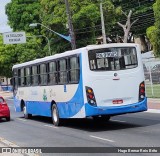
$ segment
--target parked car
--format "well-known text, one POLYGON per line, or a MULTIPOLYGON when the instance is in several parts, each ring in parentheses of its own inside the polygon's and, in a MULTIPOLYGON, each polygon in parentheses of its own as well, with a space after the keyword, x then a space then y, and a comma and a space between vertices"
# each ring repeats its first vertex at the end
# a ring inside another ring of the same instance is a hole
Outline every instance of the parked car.
POLYGON ((144 63, 143 65, 144 73, 146 81, 148 79, 149 80, 150 79, 150 75, 148 70, 145 65, 144 63))
POLYGON ((157 84, 155 83, 160 83, 160 64, 156 64, 151 70, 152 83, 157 84))
POLYGON ((0 97, 0 118, 4 118, 7 120, 5 121, 10 121, 10 110, 7 104, 7 103, 1 95, 0 97))

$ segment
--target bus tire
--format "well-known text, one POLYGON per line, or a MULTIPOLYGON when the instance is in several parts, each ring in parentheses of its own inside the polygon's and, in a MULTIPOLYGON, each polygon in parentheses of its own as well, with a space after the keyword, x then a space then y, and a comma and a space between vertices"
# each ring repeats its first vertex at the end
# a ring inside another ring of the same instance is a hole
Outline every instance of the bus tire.
POLYGON ((25 105, 23 106, 23 110, 24 118, 27 119, 28 119, 32 117, 32 116, 33 115, 28 113, 25 105))
POLYGON ((59 117, 58 109, 55 103, 54 105, 53 103, 52 108, 52 121, 55 126, 60 126, 61 122, 61 119, 59 117))

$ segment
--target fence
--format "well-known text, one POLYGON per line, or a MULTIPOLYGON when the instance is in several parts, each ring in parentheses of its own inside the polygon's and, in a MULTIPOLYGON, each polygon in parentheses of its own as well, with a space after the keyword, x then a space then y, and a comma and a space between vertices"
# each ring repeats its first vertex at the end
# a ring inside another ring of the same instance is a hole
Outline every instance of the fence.
POLYGON ((151 57, 150 58, 146 58, 144 59, 143 57, 143 65, 145 77, 146 91, 147 97, 152 98, 160 98, 160 57, 159 59, 151 57))

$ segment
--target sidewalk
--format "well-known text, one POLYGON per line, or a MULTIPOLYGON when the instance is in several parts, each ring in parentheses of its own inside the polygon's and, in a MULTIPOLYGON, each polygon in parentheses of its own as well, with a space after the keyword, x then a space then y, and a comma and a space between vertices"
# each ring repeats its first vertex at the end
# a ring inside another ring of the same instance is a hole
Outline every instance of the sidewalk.
POLYGON ((5 99, 14 97, 13 96, 13 92, 7 91, 0 91, 0 96, 1 96, 5 99))
POLYGON ((158 98, 148 98, 148 109, 153 109, 160 110, 160 99, 158 98))

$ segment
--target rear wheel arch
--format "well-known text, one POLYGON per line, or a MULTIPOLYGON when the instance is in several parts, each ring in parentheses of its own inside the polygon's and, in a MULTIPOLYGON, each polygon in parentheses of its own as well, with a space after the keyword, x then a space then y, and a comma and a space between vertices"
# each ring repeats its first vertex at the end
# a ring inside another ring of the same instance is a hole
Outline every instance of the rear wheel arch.
POLYGON ((57 105, 55 101, 53 100, 52 99, 50 109, 52 113, 52 108, 53 104, 57 105))

